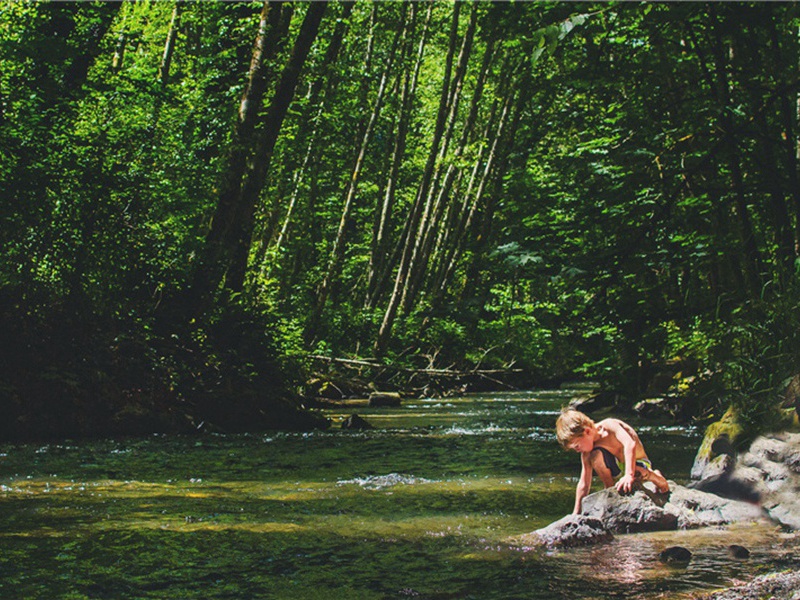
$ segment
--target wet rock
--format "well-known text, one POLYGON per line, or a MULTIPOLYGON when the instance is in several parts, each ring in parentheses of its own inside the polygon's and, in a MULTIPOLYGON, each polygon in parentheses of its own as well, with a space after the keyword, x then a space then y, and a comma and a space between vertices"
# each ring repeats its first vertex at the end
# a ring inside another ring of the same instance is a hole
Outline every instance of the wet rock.
POLYGON ((655 494, 644 488, 639 489, 629 494, 621 495, 613 488, 609 488, 590 495, 583 499, 582 514, 600 519, 611 532, 618 533, 627 533, 647 531, 675 530, 678 526, 677 514, 666 509, 667 499, 666 495, 655 494))
POLYGON ((368 421, 361 417, 357 414, 352 414, 343 421, 341 427, 342 429, 357 430, 368 430, 374 428, 368 421))
POLYGON ((800 571, 784 571, 760 576, 746 584, 702 596, 702 598, 712 600, 758 600, 764 598, 769 598, 773 600, 797 600, 800 596, 800 571))
POLYGON ((665 418, 673 416, 673 408, 667 399, 662 397, 647 398, 636 403, 633 407, 633 411, 642 418, 665 418))
POLYGON ((724 525, 736 522, 754 522, 763 519, 764 513, 759 506, 691 489, 670 482, 670 493, 660 494, 643 486, 629 494, 621 495, 612 487, 590 495, 583 499, 582 515, 569 515, 541 529, 510 540, 514 544, 535 546, 564 547, 595 544, 612 540, 614 534, 685 529, 724 525))
POLYGON ((531 533, 516 537, 511 542, 517 545, 527 546, 570 547, 597 544, 613 540, 613 535, 600 519, 584 515, 578 515, 570 514, 547 526, 531 533))
POLYGON ((750 551, 746 548, 740 545, 733 544, 728 547, 728 551, 730 555, 734 558, 739 559, 746 559, 750 557, 750 551))
POLYGON ((757 505, 721 497, 710 493, 690 489, 670 481, 670 493, 660 495, 643 486, 630 494, 620 495, 615 488, 609 488, 586 497, 583 501, 582 514, 600 519, 612 533, 627 533, 695 528, 724 525, 735 522, 754 522, 763 518, 763 511, 757 505))
POLYGON ((402 402, 402 399, 400 394, 396 392, 372 392, 369 396, 369 406, 374 407, 393 407, 400 406, 402 402))
POLYGON ((686 564, 690 562, 693 555, 692 552, 685 548, 680 546, 674 546, 664 549, 659 555, 659 560, 664 563, 673 565, 680 564, 686 564))

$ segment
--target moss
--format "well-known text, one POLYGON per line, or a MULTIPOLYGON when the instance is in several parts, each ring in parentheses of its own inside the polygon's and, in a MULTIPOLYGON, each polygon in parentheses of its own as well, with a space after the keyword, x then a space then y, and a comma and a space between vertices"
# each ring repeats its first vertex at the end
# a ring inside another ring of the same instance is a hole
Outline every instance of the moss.
POLYGON ((710 424, 706 429, 704 438, 698 451, 697 458, 700 459, 710 460, 716 456, 727 451, 726 445, 733 449, 740 445, 743 441, 745 431, 740 423, 736 412, 733 406, 729 407, 720 420, 710 424))

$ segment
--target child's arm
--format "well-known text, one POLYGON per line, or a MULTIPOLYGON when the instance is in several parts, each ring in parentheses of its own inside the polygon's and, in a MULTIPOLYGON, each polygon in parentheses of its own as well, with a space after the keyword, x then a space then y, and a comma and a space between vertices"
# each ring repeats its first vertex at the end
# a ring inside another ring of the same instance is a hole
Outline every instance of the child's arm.
POLYGON ((580 514, 581 512, 582 499, 588 494, 591 488, 592 478, 592 468, 589 459, 589 453, 581 453, 581 464, 582 468, 580 478, 576 488, 575 501, 573 512, 573 514, 580 514))
POLYGON ((616 489, 620 492, 629 492, 632 488, 634 480, 636 455, 637 444, 637 440, 627 431, 627 427, 623 426, 621 421, 619 424, 615 423, 612 427, 607 427, 622 445, 625 470, 624 474, 616 484, 616 489))

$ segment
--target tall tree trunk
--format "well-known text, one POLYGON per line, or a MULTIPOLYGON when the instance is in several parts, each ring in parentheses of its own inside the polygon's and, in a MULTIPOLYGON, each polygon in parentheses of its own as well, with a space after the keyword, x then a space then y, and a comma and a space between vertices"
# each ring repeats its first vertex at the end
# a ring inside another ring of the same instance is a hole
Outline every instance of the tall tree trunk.
POLYGON ((191 292, 196 311, 203 311, 222 279, 229 264, 233 248, 232 235, 248 161, 255 145, 255 127, 267 85, 266 73, 269 61, 275 54, 283 30, 280 26, 283 3, 265 1, 262 8, 258 32, 251 59, 248 82, 240 102, 237 120, 228 152, 215 213, 200 256, 195 269, 191 292))
POLYGON ((528 100, 523 94, 524 86, 514 85, 507 90, 507 96, 502 105, 483 171, 469 207, 458 226, 459 234, 454 241, 453 248, 440 279, 436 283, 434 305, 440 305, 451 284, 458 265, 467 247, 467 239, 471 234, 480 208, 483 207, 483 221, 477 234, 472 236, 474 242, 472 263, 465 286, 466 293, 477 294, 480 287, 477 280, 478 268, 489 240, 496 200, 501 192, 503 179, 508 165, 508 159, 513 143, 512 137, 520 118, 523 106, 528 100), (493 186, 494 190, 487 193, 493 186))
POLYGON ((450 97, 450 83, 457 38, 459 16, 461 3, 454 4, 448 52, 446 61, 439 106, 428 158, 413 206, 408 219, 407 235, 403 241, 403 250, 395 278, 395 282, 374 347, 375 355, 382 356, 386 349, 406 285, 418 228, 432 180, 448 112, 448 101, 450 97))
MULTIPOLYGON (((474 200, 467 217, 467 222, 464 227, 464 236, 456 248, 456 252, 451 259, 446 274, 437 291, 437 302, 441 302, 452 282, 456 268, 466 249, 468 236, 473 240, 470 246, 472 259, 467 266, 461 293, 462 302, 470 302, 482 309, 488 297, 488 290, 485 282, 481 280, 482 267, 486 260, 486 250, 492 237, 493 222, 498 200, 503 192, 503 180, 509 166, 510 156, 513 149, 513 136, 519 123, 524 107, 528 100, 524 95, 526 87, 524 83, 515 87, 518 97, 510 119, 507 112, 509 105, 505 105, 498 130, 500 137, 496 139, 495 157, 491 182, 485 178, 486 184, 478 188, 477 201, 484 195, 484 189, 490 185, 493 189, 487 195, 476 231, 472 232, 475 221, 479 218, 478 212, 479 204, 474 200)), ((527 80, 527 74, 521 81, 527 80)))
POLYGON ((476 215, 482 203, 485 191, 495 167, 498 157, 501 152, 500 146, 501 142, 506 142, 505 137, 509 115, 514 98, 514 90, 508 90, 506 98, 502 105, 496 126, 492 135, 485 136, 492 141, 485 160, 482 151, 476 161, 467 191, 464 197, 460 218, 454 228, 455 232, 451 249, 443 258, 441 273, 435 282, 435 303, 440 303, 451 281, 457 265, 465 249, 466 238, 473 226, 476 215), (474 193, 474 184, 481 164, 485 164, 474 193))
POLYGON ((405 313, 409 311, 420 290, 422 281, 427 271, 434 240, 439 230, 441 219, 447 204, 452 184, 457 170, 454 163, 460 159, 470 135, 472 123, 468 120, 463 126, 461 142, 443 180, 439 177, 452 137, 453 139, 463 85, 471 52, 474 35, 477 23, 477 5, 473 4, 470 21, 463 39, 448 101, 449 111, 447 126, 437 162, 437 177, 429 192, 429 197, 426 203, 426 214, 421 221, 411 261, 410 272, 400 303, 405 313))
POLYGON ((258 139, 253 162, 248 169, 239 204, 232 240, 234 248, 231 264, 225 279, 225 287, 233 292, 242 292, 252 241, 252 235, 254 224, 254 209, 265 183, 274 149, 283 121, 293 98, 299 77, 313 43, 316 38, 327 4, 323 2, 312 2, 307 5, 307 11, 294 45, 291 55, 278 83, 273 97, 266 115, 262 136, 258 139))
POLYGON ((301 130, 297 137, 300 143, 307 139, 306 147, 301 164, 295 171, 293 175, 292 189, 287 207, 273 245, 269 247, 272 236, 268 230, 262 237, 260 254, 255 264, 261 264, 261 280, 267 279, 273 265, 277 261, 288 234, 289 229, 306 175, 317 145, 318 136, 323 114, 328 103, 337 78, 335 67, 349 23, 349 19, 355 2, 344 2, 342 14, 338 20, 323 60, 322 72, 312 85, 308 97, 309 113, 301 124, 301 130))

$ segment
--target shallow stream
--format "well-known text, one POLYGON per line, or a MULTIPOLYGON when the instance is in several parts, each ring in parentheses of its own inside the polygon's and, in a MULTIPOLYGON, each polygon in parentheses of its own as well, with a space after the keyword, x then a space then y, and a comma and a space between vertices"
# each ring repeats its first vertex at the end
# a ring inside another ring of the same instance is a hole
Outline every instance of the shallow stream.
MULTIPOLYGON (((762 562, 790 542, 769 525, 719 530, 630 535, 598 547, 551 552, 514 547, 509 538, 541 527, 570 512, 579 468, 578 456, 560 450, 552 431, 558 411, 579 389, 408 401, 400 408, 362 408, 327 413, 336 422, 355 411, 377 427, 371 431, 332 430, 302 434, 167 436, 0 446, 0 598, 326 599, 451 598, 499 599, 678 598, 752 577, 762 562), (658 563, 659 551, 672 544, 683 544, 696 554, 689 567, 671 568, 658 563), (730 543, 746 544, 754 553, 747 562, 730 558, 725 550, 730 543)), ((695 430, 633 421, 655 466, 678 483, 686 481, 701 434, 695 430)))

